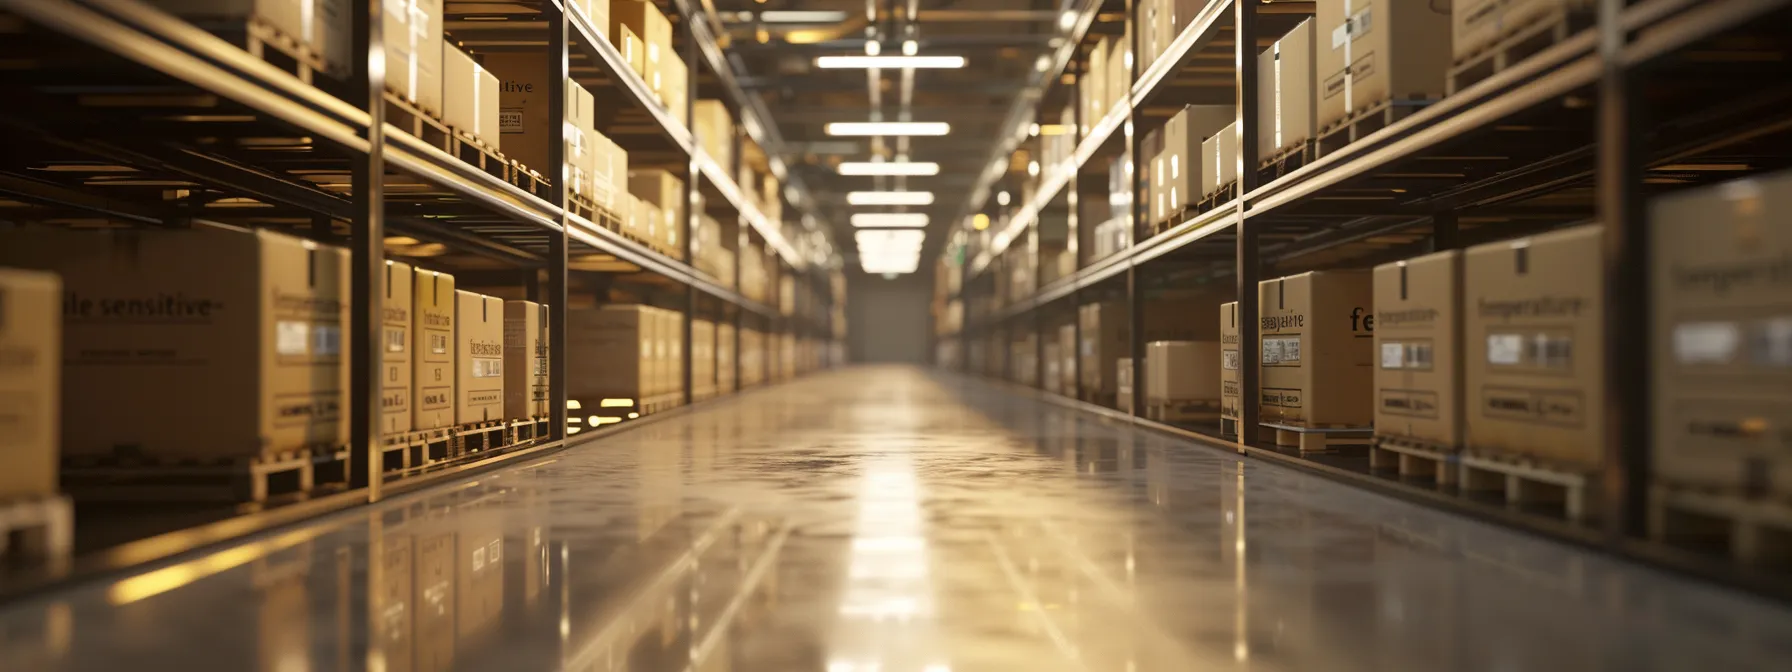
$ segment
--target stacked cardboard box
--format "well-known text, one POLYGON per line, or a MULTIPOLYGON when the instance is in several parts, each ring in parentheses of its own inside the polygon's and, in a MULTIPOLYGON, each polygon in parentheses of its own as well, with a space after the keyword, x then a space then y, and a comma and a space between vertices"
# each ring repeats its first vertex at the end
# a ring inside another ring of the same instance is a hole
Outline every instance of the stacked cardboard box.
POLYGON ((1317 112, 1315 90, 1316 48, 1313 19, 1302 22, 1259 55, 1259 68, 1258 161, 1268 160, 1283 150, 1298 147, 1315 136, 1317 112))
POLYGON ((598 167, 597 146, 600 135, 595 129, 595 98, 587 89, 569 79, 564 83, 565 107, 564 152, 565 169, 563 173, 567 178, 569 196, 577 197, 595 205, 595 173, 598 167))
POLYGON ((88 231, 21 229, 0 232, 0 264, 59 272, 63 282, 62 383, 62 451, 71 456, 111 456, 120 450, 154 457, 240 460, 319 445, 340 446, 347 442, 347 422, 342 413, 348 377, 341 330, 348 317, 348 256, 345 251, 274 233, 201 226, 179 231, 88 231))
POLYGON ((1374 426, 1376 437, 1453 451, 1462 447, 1461 398, 1462 373, 1461 366, 1461 252, 1447 251, 1375 267, 1374 278, 1376 385, 1374 426))
POLYGON ((735 136, 733 116, 726 104, 719 100, 703 99, 696 101, 694 107, 693 130, 704 151, 726 171, 734 165, 733 146, 735 136))
POLYGON ((1130 413, 1133 406, 1134 385, 1133 380, 1133 360, 1129 358, 1122 358, 1115 363, 1115 378, 1117 382, 1117 391, 1115 409, 1130 413))
POLYGON ((679 244, 685 210, 683 203, 685 198, 683 180, 668 171, 659 169, 638 169, 629 171, 629 191, 645 205, 652 207, 646 211, 652 218, 647 233, 647 238, 661 252, 670 256, 683 256, 679 244))
POLYGON ((716 375, 718 363, 716 344, 717 331, 715 322, 702 319, 693 319, 691 327, 692 395, 697 398, 706 398, 716 394, 717 382, 716 375))
POLYGON ((412 387, 413 429, 421 431, 449 427, 455 423, 455 383, 457 351, 453 346, 455 327, 455 278, 450 275, 414 268, 412 287, 412 387))
POLYGON ((649 305, 606 305, 598 308, 569 308, 567 312, 567 399, 579 401, 587 408, 601 408, 603 399, 626 400, 625 404, 637 404, 646 398, 659 395, 660 358, 655 354, 658 322, 657 310, 649 305))
POLYGON ((592 199, 595 206, 620 219, 627 219, 632 213, 632 203, 627 199, 631 196, 624 187, 628 170, 628 153, 607 136, 593 130, 592 135, 593 140, 591 182, 592 199))
POLYGON ((548 306, 530 301, 514 300, 505 302, 504 347, 503 365, 505 398, 504 414, 507 419, 524 419, 548 417, 550 410, 548 370, 549 362, 549 329, 548 306))
POLYGON ((0 502, 53 495, 57 490, 60 439, 62 308, 64 298, 60 278, 50 273, 0 268, 0 502))
POLYGON ((666 345, 664 358, 666 374, 662 384, 663 394, 680 394, 684 391, 685 361, 683 352, 687 345, 684 317, 683 313, 659 309, 661 336, 666 345))
POLYGON ((611 24, 610 13, 611 0, 574 0, 571 4, 576 10, 584 15, 592 27, 596 28, 599 35, 609 37, 605 32, 611 24))
POLYGON ((457 424, 464 425, 504 419, 505 388, 503 367, 505 354, 505 311, 503 299, 462 290, 456 290, 455 347, 460 360, 455 379, 457 424))
POLYGON ((1208 184, 1203 175, 1211 175, 1215 169, 1211 161, 1204 161, 1202 151, 1236 119, 1235 107, 1228 105, 1191 105, 1179 110, 1164 127, 1164 149, 1159 162, 1153 166, 1153 185, 1162 191, 1166 206, 1157 221, 1161 222, 1191 206, 1208 184))
POLYGON ((470 56, 453 45, 442 45, 441 72, 439 87, 443 121, 450 128, 494 149, 501 148, 502 94, 497 76, 478 63, 470 56))
POLYGON ((1372 275, 1362 271, 1330 271, 1306 273, 1259 283, 1261 370, 1262 422, 1311 428, 1371 426, 1373 418, 1373 345, 1372 275))
POLYGON ((1200 191, 1203 197, 1213 197, 1238 180, 1238 132, 1236 119, 1202 142, 1200 151, 1204 165, 1200 171, 1200 191))
POLYGON ((1370 109, 1386 101, 1441 98, 1445 90, 1445 75, 1452 61, 1450 40, 1451 18, 1448 6, 1440 2, 1409 2, 1398 0, 1340 0, 1317 3, 1316 34, 1321 39, 1316 60, 1318 108, 1317 128, 1328 129, 1348 119, 1353 114, 1370 109))
MULTIPOLYGON (((385 84, 387 89, 431 116, 443 118, 444 73, 443 0, 404 0, 396 2, 383 2, 381 34, 386 66, 385 84)), ((302 12, 315 12, 316 3, 302 0, 288 0, 284 2, 256 2, 261 5, 292 6, 302 12)), ((288 33, 292 38, 312 34, 308 30, 304 33, 288 33)), ((341 38, 346 41, 349 36, 345 30, 341 38)), ((345 2, 341 4, 345 10, 350 4, 345 2)))
POLYGON ((1110 70, 1107 63, 1112 47, 1113 37, 1102 36, 1090 47, 1088 53, 1088 66, 1080 81, 1080 91, 1082 110, 1082 135, 1087 135, 1105 116, 1109 108, 1110 97, 1106 90, 1110 70))
POLYGON ((387 261, 382 283, 382 347, 381 404, 382 410, 381 431, 386 434, 399 434, 411 431, 414 421, 411 408, 413 380, 412 373, 413 331, 413 267, 400 262, 387 261))
POLYGON ((1219 320, 1221 339, 1220 364, 1221 402, 1221 418, 1237 422, 1241 420, 1243 407, 1240 374, 1241 368, 1240 342, 1242 332, 1238 320, 1238 302, 1222 303, 1219 313, 1219 320))
POLYGON ((558 125, 550 123, 552 115, 549 91, 549 64, 545 53, 515 52, 497 52, 484 55, 484 63, 499 82, 499 126, 501 133, 501 146, 506 156, 545 174, 551 174, 551 154, 556 144, 564 144, 567 150, 564 161, 585 173, 595 172, 595 137, 594 118, 595 99, 587 90, 571 80, 563 81, 565 118, 573 123, 558 125))
POLYGON ((1133 58, 1131 50, 1132 40, 1132 27, 1129 21, 1124 34, 1120 39, 1110 40, 1105 58, 1106 71, 1103 76, 1104 107, 1110 111, 1128 100, 1131 92, 1132 79, 1131 75, 1133 58))
MULTIPOLYGON (((186 18, 202 28, 233 38, 244 36, 249 23, 254 22, 272 29, 280 35, 304 47, 322 61, 325 73, 336 78, 349 77, 353 55, 351 47, 353 10, 349 0, 314 0, 307 2, 296 0, 150 0, 152 4, 167 12, 186 18)), ((407 19, 423 12, 415 3, 407 3, 403 14, 407 19)), ((440 35, 440 18, 437 10, 435 35, 440 35)), ((386 10, 391 15, 399 5, 395 3, 386 10)), ((405 33, 388 31, 387 34, 400 35, 405 33)), ((408 37, 400 44, 409 45, 408 37)))
POLYGON ((647 84, 650 92, 658 94, 665 84, 661 66, 665 61, 676 56, 672 49, 672 34, 670 22, 654 3, 644 0, 611 0, 609 8, 612 41, 623 53, 647 84))
POLYGON ((1465 260, 1466 447, 1471 451, 1532 457, 1559 468, 1596 470, 1601 466, 1603 446, 1603 280, 1601 264, 1588 262, 1602 257, 1602 229, 1597 225, 1469 248, 1465 260))
POLYGON ((1565 20, 1569 14, 1591 12, 1596 4, 1596 0, 1453 0, 1450 8, 1453 63, 1460 63, 1478 55, 1492 47, 1504 36, 1541 23, 1557 23, 1565 20))
POLYGON ((689 91, 689 70, 685 62, 668 47, 659 65, 659 81, 663 83, 656 92, 678 125, 687 128, 691 125, 689 91))
POLYGON ((1698 189, 1658 199, 1651 206, 1654 385, 1653 473, 1658 482, 1714 488, 1730 493, 1758 491, 1780 498, 1792 490, 1792 458, 1788 458, 1784 444, 1792 414, 1792 322, 1786 315, 1792 271, 1792 237, 1784 225, 1792 211, 1792 172, 1698 189))
POLYGON ((1218 368, 1220 361, 1220 343, 1215 341, 1154 341, 1146 345, 1145 360, 1144 394, 1149 404, 1218 404, 1221 396, 1221 379, 1218 368))

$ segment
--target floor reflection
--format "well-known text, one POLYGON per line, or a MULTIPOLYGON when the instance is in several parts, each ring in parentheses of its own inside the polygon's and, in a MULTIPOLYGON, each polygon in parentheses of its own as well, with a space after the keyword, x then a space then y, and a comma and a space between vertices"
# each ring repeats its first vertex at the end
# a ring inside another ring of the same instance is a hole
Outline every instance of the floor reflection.
POLYGON ((105 583, 90 585, 0 610, 0 670, 455 670, 953 672, 984 670, 1643 670, 1792 668, 1792 618, 1786 608, 1442 514, 1050 406, 976 383, 898 369, 865 368, 762 391, 497 474, 105 583))

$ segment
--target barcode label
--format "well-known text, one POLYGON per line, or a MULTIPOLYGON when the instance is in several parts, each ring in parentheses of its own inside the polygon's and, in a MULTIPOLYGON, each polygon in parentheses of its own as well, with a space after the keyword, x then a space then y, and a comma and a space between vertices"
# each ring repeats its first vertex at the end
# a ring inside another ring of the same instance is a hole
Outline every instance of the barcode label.
POLYGON ((1677 361, 1683 364, 1727 364, 1732 362, 1741 343, 1741 331, 1738 325, 1732 322, 1696 322, 1677 325, 1673 335, 1673 345, 1677 361))
POLYGON ((1405 350, 1402 343, 1383 343, 1381 347, 1380 360, 1382 369, 1399 369, 1404 368, 1404 356, 1405 350))
POLYGON ((407 332, 403 329, 387 329, 385 332, 386 348, 388 352, 404 352, 406 344, 406 340, 407 332))

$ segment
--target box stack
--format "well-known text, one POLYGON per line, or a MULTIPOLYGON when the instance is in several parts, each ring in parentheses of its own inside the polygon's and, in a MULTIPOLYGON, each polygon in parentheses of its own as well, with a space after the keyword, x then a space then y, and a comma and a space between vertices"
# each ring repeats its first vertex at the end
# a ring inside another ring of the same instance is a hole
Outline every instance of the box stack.
POLYGON ((626 221, 631 218, 634 206, 631 196, 624 187, 626 178, 629 173, 627 152, 606 136, 592 129, 591 194, 593 205, 615 220, 611 226, 627 228, 626 221))
MULTIPOLYGON (((1308 273, 1260 282, 1259 289, 1262 423, 1309 429, 1366 428, 1373 423, 1373 348, 1372 275, 1364 271, 1329 271, 1308 273)), ((1312 437, 1304 434, 1299 440, 1305 445, 1312 437)))
POLYGON ((1379 266, 1374 270, 1376 386, 1374 423, 1377 442, 1436 452, 1456 452, 1462 445, 1461 396, 1462 373, 1461 368, 1461 252, 1447 251, 1379 266))
POLYGON ((550 412, 549 379, 549 329, 548 306, 530 301, 505 301, 504 346, 503 364, 505 397, 504 416, 508 419, 548 418, 550 412))
POLYGON ((1554 25, 1566 20, 1570 14, 1591 13, 1595 8, 1597 0, 1453 0, 1450 8, 1453 63, 1461 64, 1493 48, 1505 37, 1540 24, 1554 25))
POLYGON ((1770 176, 1697 189, 1657 199, 1651 206, 1654 385, 1653 476, 1660 485, 1715 489, 1727 497, 1765 496, 1783 500, 1792 489, 1792 462, 1783 446, 1792 412, 1792 323, 1786 315, 1792 239, 1783 223, 1792 215, 1792 173, 1782 172, 1770 176))
POLYGON ((682 253, 679 243, 685 209, 682 204, 685 198, 683 180, 668 171, 659 169, 639 169, 629 171, 629 191, 642 203, 642 211, 636 215, 647 220, 646 239, 653 248, 668 256, 681 257, 682 253))
POLYGON ((567 310, 567 399, 579 401, 586 409, 605 408, 604 399, 612 400, 608 408, 645 407, 648 399, 664 393, 664 344, 661 340, 662 310, 646 305, 622 304, 593 308, 571 309, 567 310))
POLYGON ((0 268, 0 502, 46 497, 57 493, 60 451, 62 315, 64 296, 60 279, 52 273, 0 268))
POLYGON ((1115 375, 1117 390, 1115 408, 1120 411, 1130 413, 1133 405, 1134 386, 1133 379, 1133 360, 1129 358, 1122 358, 1115 363, 1115 375))
POLYGON ((457 289, 455 329, 456 350, 460 360, 455 379, 457 425, 468 425, 504 420, 505 387, 503 366, 505 353, 504 341, 505 311, 502 299, 457 289))
POLYGON ((1445 76, 1451 62, 1451 14, 1446 3, 1391 0, 1342 0, 1317 3, 1316 34, 1321 41, 1316 60, 1318 129, 1331 129, 1363 113, 1373 112, 1385 104, 1442 98, 1445 92, 1445 76))
POLYGON ((1210 413, 1220 404, 1221 382, 1218 367, 1220 363, 1220 343, 1213 341, 1154 341, 1146 345, 1144 389, 1148 410, 1156 410, 1155 419, 1166 420, 1187 419, 1188 414, 1197 409, 1201 412, 1210 413))
POLYGON ((1260 162, 1269 161, 1284 151, 1302 146, 1315 136, 1317 116, 1315 74, 1316 60, 1314 25, 1312 18, 1302 22, 1259 55, 1259 69, 1258 158, 1260 162))
POLYGON ((1238 302, 1222 303, 1219 314, 1221 352, 1220 350, 1221 415, 1223 427, 1229 420, 1233 433, 1237 433, 1238 424, 1242 419, 1241 362, 1240 347, 1241 331, 1238 319, 1238 302))
MULTIPOLYGON (((503 96, 497 75, 478 63, 469 55, 453 45, 441 45, 441 75, 438 88, 441 97, 442 117, 445 124, 461 137, 495 150, 501 148, 503 96)), ((535 102, 545 101, 545 96, 535 102)))
POLYGON ((568 181, 568 197, 578 202, 573 205, 590 208, 595 206, 595 173, 598 167, 597 146, 599 134, 595 129, 595 100, 593 95, 582 86, 569 79, 565 83, 565 106, 564 153, 565 169, 563 173, 568 181))
POLYGON ((1202 142, 1200 151, 1204 165, 1199 172, 1200 192, 1203 198, 1211 198, 1221 202, 1228 200, 1221 195, 1238 179, 1238 131, 1236 119, 1202 142))
MULTIPOLYGON (((306 3, 296 1, 232 0, 151 0, 151 4, 163 10, 189 20, 199 27, 229 38, 243 38, 254 32, 264 32, 261 42, 273 45, 288 43, 299 45, 312 66, 333 77, 346 79, 350 73, 353 12, 347 0, 325 0, 306 3)), ((410 48, 408 17, 423 15, 425 8, 418 8, 419 1, 402 5, 388 5, 386 23, 397 19, 393 14, 402 14, 407 24, 397 32, 387 29, 386 35, 399 35, 404 39, 391 41, 388 50, 398 47, 410 48), (394 11, 399 6, 406 7, 404 12, 394 11)), ((434 15, 438 40, 440 33, 439 1, 434 15)))
POLYGON ((551 174, 551 155, 556 144, 564 145, 567 168, 577 171, 578 175, 569 186, 576 193, 587 193, 592 186, 592 178, 582 176, 594 173, 596 156, 595 99, 586 89, 569 79, 563 82, 566 124, 553 125, 548 76, 550 65, 546 54, 532 52, 497 52, 484 55, 484 63, 496 77, 500 88, 497 126, 501 129, 502 147, 507 157, 544 174, 551 174))
POLYGON ((659 96, 666 85, 662 65, 677 56, 672 49, 672 32, 670 22, 655 3, 644 0, 610 0, 609 9, 612 41, 647 85, 650 93, 659 96))
MULTIPOLYGON (((340 330, 348 318, 349 262, 346 251, 274 233, 199 226, 179 231, 78 231, 54 229, 18 229, 0 233, 0 265, 56 271, 62 277, 62 380, 61 445, 64 455, 92 458, 124 454, 158 458, 246 461, 316 447, 346 445, 348 428, 342 412, 349 373, 340 330)), ((14 280, 41 295, 43 279, 14 280)), ((37 300, 19 294, 27 307, 37 300)))
MULTIPOLYGON (((704 151, 725 171, 729 170, 734 166, 733 145, 735 136, 733 115, 721 100, 704 99, 696 101, 694 108, 693 130, 704 151)), ((748 185, 742 184, 743 190, 748 185)))
MULTIPOLYGON (((385 87, 426 115, 437 118, 444 118, 444 63, 446 52, 443 36, 443 0, 407 0, 382 3, 382 36, 386 67, 385 87)), ((312 14, 313 24, 301 33, 288 33, 292 37, 313 35, 318 6, 335 4, 290 0, 283 2, 256 2, 252 4, 274 7, 289 7, 293 15, 312 14)), ((345 1, 338 6, 344 22, 341 38, 345 43, 349 38, 346 22, 350 15, 345 1)))
POLYGON ((1602 464, 1603 438, 1603 280, 1601 264, 1587 262, 1602 258, 1602 229, 1595 225, 1469 248, 1464 259, 1465 290, 1466 450, 1477 455, 1524 457, 1563 471, 1597 471, 1602 464))
POLYGON ((412 285, 412 387, 413 429, 419 431, 451 427, 455 422, 454 386, 457 352, 452 345, 455 327, 455 278, 450 275, 415 268, 412 285))
POLYGON ((413 424, 411 403, 413 338, 412 333, 413 280, 414 268, 401 262, 387 261, 382 281, 382 347, 381 432, 386 435, 401 434, 411 431, 413 424))
POLYGON ((1164 148, 1152 166, 1153 185, 1157 192, 1152 201, 1158 205, 1153 212, 1154 223, 1165 223, 1192 205, 1209 183, 1202 176, 1213 174, 1215 168, 1211 160, 1203 160, 1203 151, 1236 117, 1235 107, 1228 105, 1191 105, 1179 110, 1164 126, 1164 148))

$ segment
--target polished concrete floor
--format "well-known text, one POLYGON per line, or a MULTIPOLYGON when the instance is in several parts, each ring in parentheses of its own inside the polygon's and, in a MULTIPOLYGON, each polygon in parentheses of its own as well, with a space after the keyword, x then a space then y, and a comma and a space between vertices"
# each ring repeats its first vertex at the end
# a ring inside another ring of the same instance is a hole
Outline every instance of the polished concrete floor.
POLYGON ((0 610, 0 670, 493 670, 897 672, 1108 670, 1792 670, 1792 609, 1362 492, 1315 477, 1115 425, 979 383, 901 368, 864 368, 817 376, 710 405, 532 463, 150 572, 0 610))

